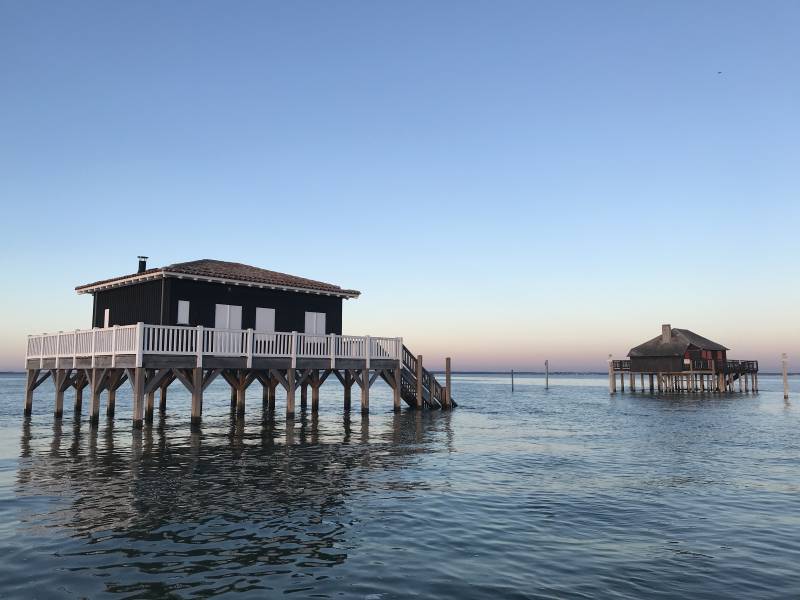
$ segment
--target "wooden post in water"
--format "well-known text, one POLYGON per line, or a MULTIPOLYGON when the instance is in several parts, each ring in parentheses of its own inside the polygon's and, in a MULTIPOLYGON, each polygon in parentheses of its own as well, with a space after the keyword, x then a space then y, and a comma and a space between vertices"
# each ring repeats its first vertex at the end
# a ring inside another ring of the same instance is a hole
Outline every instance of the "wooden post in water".
POLYGON ((545 370, 546 382, 545 380, 546 386, 545 384, 546 389, 549 389, 549 360, 545 360, 545 370))
POLYGON ((608 365, 609 387, 609 394, 615 394, 616 390, 616 383, 614 371, 613 366, 612 354, 608 354, 608 365))
POLYGON ((514 371, 512 368, 511 373, 511 388, 512 394, 514 391, 514 371))
POLYGON ((203 367, 196 367, 192 369, 192 383, 191 416, 191 427, 196 428, 201 424, 202 416, 203 386, 203 367))
POLYGON ((446 356, 445 373, 446 404, 448 409, 452 408, 451 395, 451 358, 446 356))
POLYGON ((783 384, 784 398, 786 401, 789 397, 788 374, 788 357, 786 353, 782 353, 782 372, 783 384))

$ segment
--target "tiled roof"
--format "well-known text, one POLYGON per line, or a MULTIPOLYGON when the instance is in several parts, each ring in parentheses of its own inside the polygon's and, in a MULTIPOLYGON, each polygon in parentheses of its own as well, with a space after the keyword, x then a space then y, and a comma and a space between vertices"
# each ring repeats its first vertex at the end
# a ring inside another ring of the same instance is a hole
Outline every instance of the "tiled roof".
POLYGON ((671 328, 672 334, 669 342, 663 342, 660 335, 642 344, 631 349, 628 355, 631 357, 652 357, 675 356, 683 356, 690 345, 705 350, 729 350, 724 346, 697 334, 689 330, 685 329, 671 328))
POLYGON ((326 294, 344 297, 356 297, 361 294, 358 290, 344 289, 332 284, 238 263, 209 259, 203 259, 173 264, 163 267, 147 269, 141 273, 136 273, 98 281, 76 287, 77 293, 90 293, 103 288, 129 285, 148 279, 173 276, 239 283, 326 294))

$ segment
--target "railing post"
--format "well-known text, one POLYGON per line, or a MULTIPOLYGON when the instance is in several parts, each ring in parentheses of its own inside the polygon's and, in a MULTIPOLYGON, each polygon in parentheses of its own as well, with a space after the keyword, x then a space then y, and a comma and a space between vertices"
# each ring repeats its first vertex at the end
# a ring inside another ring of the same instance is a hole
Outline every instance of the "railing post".
POLYGON ((396 350, 397 354, 395 358, 400 361, 400 365, 402 369, 403 357, 403 349, 404 345, 402 336, 397 339, 397 346, 396 350))
POLYGON ((91 367, 95 369, 95 363, 96 355, 95 357, 96 347, 96 339, 97 329, 93 327, 92 332, 91 355, 91 367))
POLYGON ((248 328, 246 335, 247 353, 247 358, 246 365, 248 369, 252 368, 253 356, 253 328, 248 328))
POLYGON ((333 369, 335 368, 336 348, 336 334, 329 334, 330 352, 330 368, 333 369))
MULTIPOLYGON (((143 361, 144 327, 144 322, 137 322, 136 329, 136 367, 140 369, 143 365, 143 361)), ((114 338, 117 336, 115 334, 114 338)))
POLYGON ((297 351, 298 333, 295 331, 293 331, 291 341, 291 368, 294 369, 296 368, 297 360, 297 351))
POLYGON ((77 346, 78 334, 78 330, 76 329, 73 335, 74 335, 73 350, 73 355, 72 368, 74 369, 76 368, 77 360, 77 346))
POLYGON ((58 369, 60 365, 60 341, 62 332, 60 330, 57 335, 56 350, 55 364, 55 368, 58 369))
MULTIPOLYGON (((111 366, 112 368, 116 366, 116 344, 117 330, 118 326, 115 324, 112 329, 111 356, 111 366)), ((141 366, 139 363, 137 356, 137 362, 136 366, 141 366)), ((137 339, 138 342, 138 336, 137 339)))
POLYGON ((203 326, 199 324, 196 328, 196 342, 195 346, 196 356, 196 367, 202 367, 203 345, 203 326))
POLYGON ((366 369, 369 370, 370 368, 371 346, 371 338, 368 334, 364 339, 365 339, 366 362, 366 369))

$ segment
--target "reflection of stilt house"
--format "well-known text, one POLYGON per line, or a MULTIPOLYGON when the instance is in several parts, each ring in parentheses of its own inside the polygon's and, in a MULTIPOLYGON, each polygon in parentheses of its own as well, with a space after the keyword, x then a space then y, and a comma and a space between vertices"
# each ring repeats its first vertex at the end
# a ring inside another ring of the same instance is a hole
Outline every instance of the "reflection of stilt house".
POLYGON ((670 392, 733 391, 736 381, 740 391, 758 391, 758 361, 727 360, 727 347, 686 329, 673 328, 665 323, 661 335, 630 349, 628 360, 609 360, 609 386, 612 393, 616 391, 618 373, 620 389, 624 391, 625 375, 628 375, 630 390, 635 391, 637 374, 639 378, 641 390, 645 390, 645 376, 647 376, 649 391, 670 392))
POLYGON ((78 293, 93 295, 92 329, 28 336, 26 363, 28 374, 24 412, 30 413, 34 389, 51 376, 56 388, 55 416, 63 414, 63 394, 70 386, 76 389, 76 410, 80 410, 83 389, 88 386, 91 397, 90 423, 98 423, 100 393, 108 391, 108 414, 113 415, 116 390, 127 381, 133 386, 133 427, 152 421, 155 391, 161 391, 161 411, 165 410, 166 388, 177 380, 192 393, 192 423, 200 423, 203 392, 218 375, 228 382, 232 391, 232 408, 243 415, 246 389, 257 380, 263 385, 265 410, 274 410, 276 389, 280 384, 286 391, 286 417, 295 413, 295 390, 300 388, 301 406, 305 408, 308 387, 312 393, 312 411, 317 412, 320 386, 332 374, 344 385, 344 405, 349 410, 352 384, 361 388, 361 412, 369 412, 369 388, 379 376, 394 390, 394 408, 399 411, 401 400, 416 408, 449 408, 455 405, 449 394, 449 373, 444 387, 397 338, 342 335, 342 300, 359 297, 359 292, 330 284, 236 263, 207 259, 148 269, 145 257, 140 257, 138 272, 77 287, 78 293))

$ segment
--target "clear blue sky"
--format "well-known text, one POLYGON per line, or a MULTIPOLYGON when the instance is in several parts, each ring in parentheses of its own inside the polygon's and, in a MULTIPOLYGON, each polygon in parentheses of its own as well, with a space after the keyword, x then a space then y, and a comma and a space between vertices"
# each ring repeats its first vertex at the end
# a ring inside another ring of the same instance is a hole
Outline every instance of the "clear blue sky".
POLYGON ((456 368, 539 368, 546 357, 558 369, 603 369, 606 354, 624 355, 631 346, 658 334, 662 322, 693 329, 728 345, 740 358, 759 358, 773 368, 781 350, 800 356, 798 259, 800 202, 800 2, 649 2, 50 2, 0 1, 0 183, 3 292, 0 319, 0 368, 21 368, 25 334, 88 326, 91 300, 74 295, 74 285, 134 270, 136 254, 148 254, 155 265, 206 257, 235 260, 362 289, 362 299, 345 303, 346 332, 404 336, 413 349, 437 361, 451 353, 456 368))

